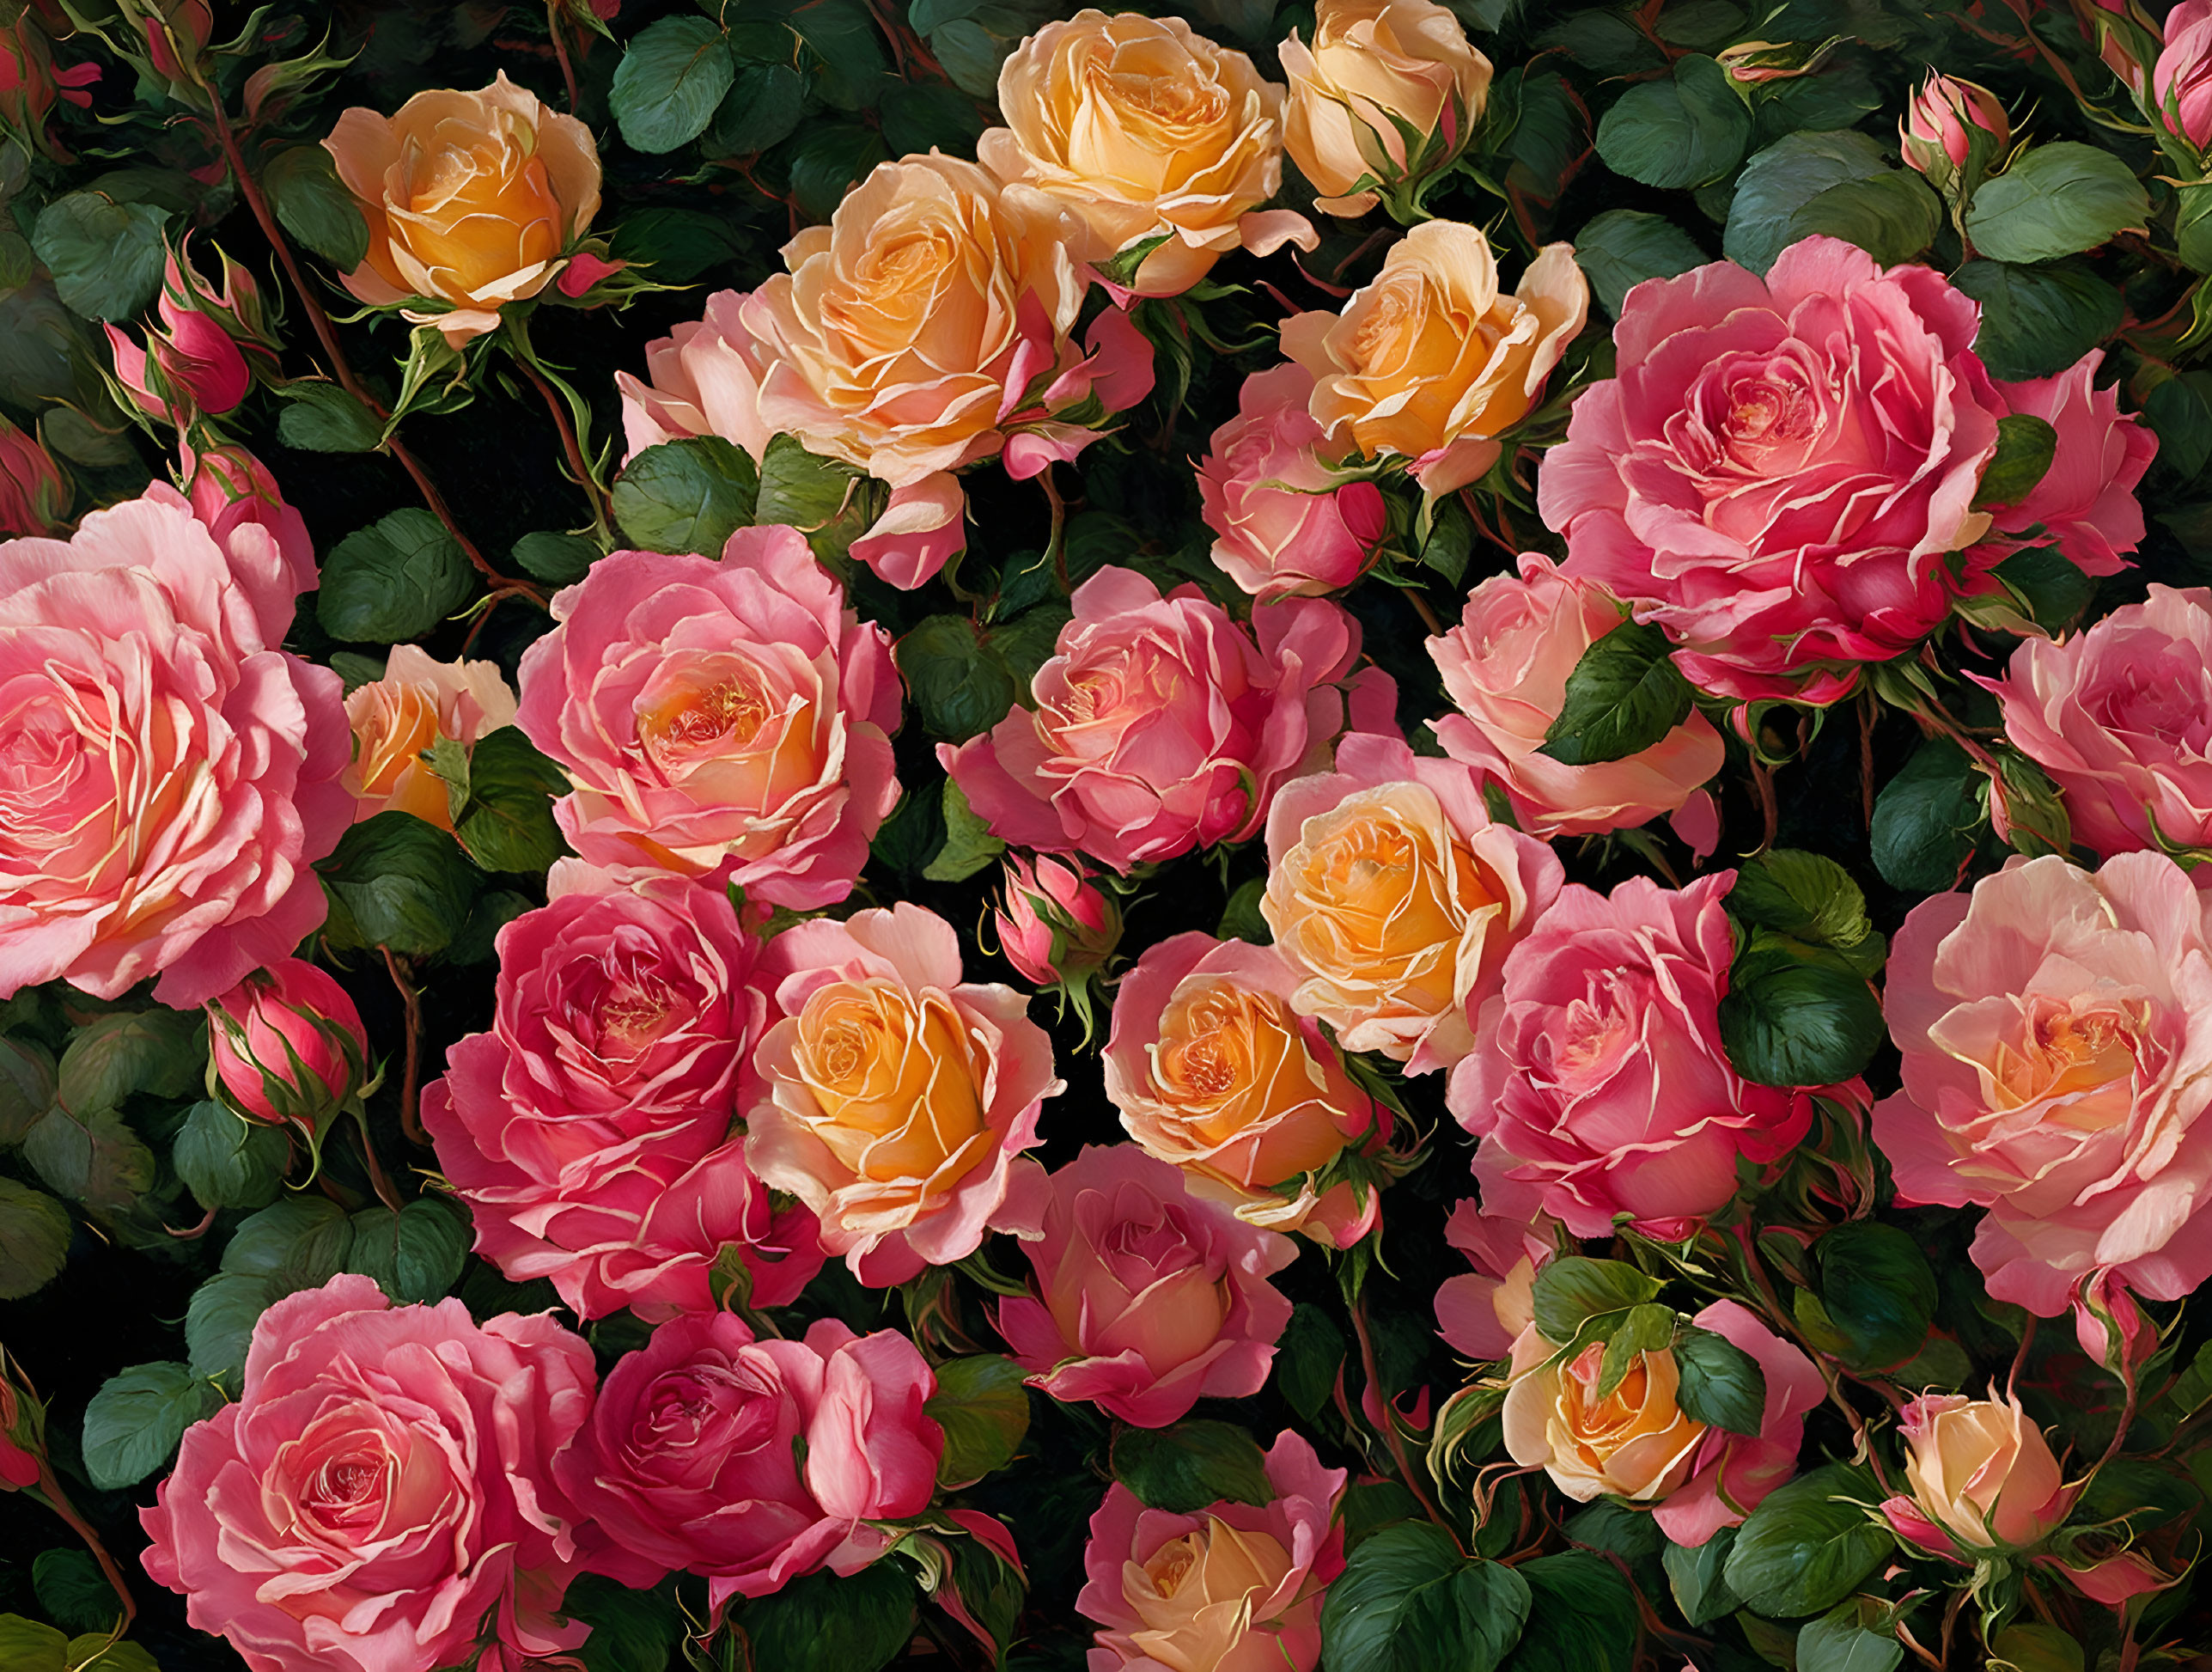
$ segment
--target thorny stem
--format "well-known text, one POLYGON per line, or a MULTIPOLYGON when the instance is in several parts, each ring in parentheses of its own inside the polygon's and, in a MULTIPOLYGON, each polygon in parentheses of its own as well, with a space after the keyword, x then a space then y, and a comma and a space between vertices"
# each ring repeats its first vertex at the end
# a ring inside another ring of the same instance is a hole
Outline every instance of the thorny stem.
POLYGON ((405 1031, 400 1115, 403 1130, 411 1143, 428 1148, 429 1140, 419 1120, 418 1095, 422 1014, 418 992, 402 973, 390 948, 380 946, 389 975, 400 995, 404 1008, 405 1031))
POLYGON ((1456 1547, 1459 1543, 1457 1531, 1435 1504, 1418 1472, 1411 1465, 1398 1429, 1390 1394, 1381 1380, 1362 1295, 1350 1297, 1349 1308, 1360 1351, 1364 1374, 1380 1411, 1383 1437, 1402 1480, 1429 1518, 1450 1535, 1456 1547))
POLYGON ((1048 547, 1057 585, 1063 595, 1071 595, 1074 589, 1066 562, 1064 531, 1066 516, 1065 505, 1053 479, 1055 465, 1048 461, 1037 478, 1048 501, 1051 520, 1048 547))
POLYGON ((84 1520, 70 1501, 50 1464, 42 1456, 39 1461, 39 1477, 36 1490, 54 1512, 85 1542, 119 1599, 123 1615, 109 1638, 111 1643, 120 1638, 136 1617, 135 1602, 124 1577, 94 1529, 84 1520))

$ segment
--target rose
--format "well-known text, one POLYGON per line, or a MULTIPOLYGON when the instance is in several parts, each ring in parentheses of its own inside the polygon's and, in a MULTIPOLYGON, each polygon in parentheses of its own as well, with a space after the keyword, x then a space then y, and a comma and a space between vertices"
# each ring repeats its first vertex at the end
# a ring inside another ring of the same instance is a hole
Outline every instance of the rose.
POLYGON ((1297 1248, 1285 1236, 1242 1222, 1226 1205, 1193 1194, 1182 1172, 1131 1144, 1088 1148, 1039 1187, 1042 1236, 1023 1244, 1033 1267, 1033 1296, 1003 1302, 996 1323, 1030 1382, 1061 1401, 1088 1400, 1137 1427, 1162 1427, 1185 1416, 1200 1397, 1246 1398, 1263 1388, 1292 1309, 1267 1278, 1295 1260, 1297 1248))
POLYGON ((558 1481, 588 1519, 594 1546, 587 1564, 642 1590, 675 1569, 707 1577, 710 1607, 718 1612, 732 1596, 759 1597, 825 1565, 842 1576, 856 1571, 886 1551, 892 1538, 863 1522, 920 1515, 933 1498, 945 1434, 923 1407, 935 1390, 935 1377, 911 1341, 890 1329, 860 1337, 834 1318, 815 1321, 800 1340, 759 1340, 737 1316, 720 1312, 687 1315, 659 1326, 643 1349, 625 1355, 608 1375, 588 1423, 557 1462, 558 1481))
POLYGON ((323 143, 368 223, 369 253, 343 282, 356 298, 374 307, 413 300, 450 306, 404 310, 411 322, 436 325, 454 347, 497 326, 501 307, 536 296, 560 273, 567 252, 588 228, 600 205, 600 167, 590 130, 576 118, 554 112, 501 73, 481 91, 430 90, 413 95, 391 118, 362 107, 347 109, 323 143))
POLYGON ((88 89, 101 80, 101 65, 88 61, 58 70, 53 63, 50 37, 27 8, 9 21, 0 23, 0 123, 27 136, 41 150, 62 162, 74 161, 46 131, 46 121, 58 100, 88 108, 93 96, 88 89))
POLYGON ((1480 479, 1502 455, 1498 437, 1530 412, 1547 377, 1587 316, 1588 286, 1567 244, 1547 245, 1527 267, 1514 296, 1501 293, 1495 255, 1478 228, 1432 220, 1416 226, 1392 247, 1375 280, 1352 296, 1338 315, 1319 311, 1295 314, 1283 325, 1283 350, 1315 379, 1310 409, 1329 442, 1373 457, 1397 457, 1432 498, 1480 479))
POLYGON ((189 439, 180 437, 181 471, 192 513, 226 552, 234 579, 247 591, 259 618, 263 640, 279 644, 292 626, 300 593, 316 589, 318 579, 313 545, 302 515, 286 501, 266 466, 244 447, 226 442, 196 449, 189 439))
POLYGON ((1483 1211, 1479 1202, 1471 1198, 1456 1205, 1446 1223, 1446 1237, 1477 1269, 1446 1278, 1434 1299, 1440 1334, 1454 1351, 1473 1360, 1493 1361, 1508 1357, 1517 1337, 1533 1322, 1533 1278, 1559 1251, 1559 1226, 1541 1212, 1526 1221, 1483 1211))
POLYGON ((175 1469, 139 1516, 152 1542, 142 1559, 155 1581, 184 1595, 192 1625, 226 1638, 254 1672, 429 1672, 472 1658, 481 1638, 515 1661, 575 1648, 588 1629, 558 1614, 576 1561, 576 1514, 556 1481, 551 1462, 588 1416, 595 1371, 590 1347, 545 1315, 500 1315, 478 1327, 460 1301, 393 1308, 370 1278, 344 1274, 274 1303, 255 1324, 240 1400, 186 1431, 175 1469))
POLYGON ((2206 895, 2164 854, 2131 851, 2109 858, 2093 876, 2057 857, 2014 860, 1965 894, 1939 894, 1914 907, 1893 941, 1886 976, 1885 1013, 1902 1056, 1903 1089, 1875 1107, 1872 1136, 1892 1167, 1900 1203, 1987 1206, 1971 1250, 1992 1296, 2048 1317, 2064 1311, 2075 1283, 2096 1271, 2154 1300, 2181 1299, 2212 1276, 2212 1154, 2197 1127, 2212 1097, 2212 932, 2206 895))
POLYGON ((1949 191, 1964 174, 1964 189, 1971 190, 1990 162, 2002 157, 2011 143, 2011 126, 2001 99, 1984 86, 1931 71, 1911 101, 1898 126, 1903 160, 1940 189, 1949 191))
POLYGON ((70 497, 68 485, 54 459, 39 439, 22 431, 0 413, 0 537, 45 536, 62 522, 70 497))
POLYGON ((1883 1511, 1901 1536, 1944 1554, 2038 1545, 2064 1520, 2076 1492, 2063 1485, 2062 1471, 2041 1430, 2027 1418, 2015 1394, 1976 1401, 1959 1394, 1927 1394, 1904 1406, 1899 1424, 1908 1445, 1904 1473, 1912 1497, 1894 1497, 1882 1504, 1883 1511))
POLYGON ((493 1027, 453 1047, 445 1076, 424 1090, 421 1112, 443 1173, 472 1213, 478 1251, 517 1282, 545 1276, 583 1318, 631 1308, 649 1317, 715 1307, 717 1260, 733 1254, 753 1305, 789 1303, 822 1263, 811 1217, 799 1208, 774 1211, 731 1131, 749 1095, 749 1054, 765 1024, 765 1001, 751 983, 757 953, 723 891, 671 876, 625 887, 572 859, 552 866, 546 904, 500 930, 493 1027))
POLYGON ((560 827, 586 860, 631 870, 678 871, 741 887, 751 900, 804 911, 833 904, 850 893, 874 835, 899 795, 888 735, 899 723, 901 694, 886 635, 845 608, 844 593, 793 528, 773 526, 738 529, 719 559, 620 551, 594 564, 586 579, 553 598, 556 628, 523 654, 517 723, 535 746, 565 768, 574 790, 555 804, 560 827))
POLYGON ((488 733, 515 723, 517 703, 495 662, 438 662, 416 645, 398 645, 391 650, 383 677, 356 687, 344 705, 355 741, 355 755, 345 776, 346 786, 356 800, 356 822, 387 810, 405 811, 446 830, 454 828, 448 784, 434 772, 424 754, 442 740, 470 747, 488 733))
POLYGON ((258 291, 249 273, 222 256, 223 286, 218 292, 174 248, 168 254, 157 308, 168 332, 148 331, 146 348, 140 348, 113 324, 106 326, 119 380, 143 412, 180 427, 188 427, 195 412, 218 417, 239 406, 252 387, 253 372, 236 338, 253 343, 259 354, 264 348, 258 291))
POLYGON ((0 995, 58 977, 106 999, 158 973, 157 1000, 193 1007, 290 951, 324 919, 325 895, 309 865, 332 851, 348 819, 348 799, 338 781, 347 758, 338 676, 271 647, 253 599, 180 494, 157 484, 136 500, 88 515, 69 541, 31 539, 0 543, 0 995))
POLYGON ((1030 857, 1010 852, 1004 860, 1004 891, 992 922, 1002 952, 1027 979, 1043 986, 1079 979, 1102 967, 1120 938, 1122 913, 1114 900, 1088 879, 1093 874, 1080 863, 1043 855, 1030 857))
POLYGON ((1277 949, 1194 932, 1175 936, 1149 949, 1118 984, 1104 1059, 1105 1088, 1130 1137, 1148 1153, 1181 1169, 1193 1194, 1226 1203, 1246 1222, 1349 1248, 1377 1224, 1380 1201, 1372 1181, 1337 1181, 1324 1193, 1319 1181, 1345 1152, 1379 1147, 1391 1132, 1390 1115, 1351 1079, 1336 1047, 1312 1020, 1297 1015, 1289 1004, 1300 973, 1277 949))
POLYGON ((1601 833, 1642 824, 1659 815, 1682 810, 1722 766, 1725 748, 1712 725, 1695 709, 1659 741, 1624 759, 1587 766, 1567 766, 1542 753, 1548 730, 1564 706, 1567 683, 1587 646, 1623 624, 1621 608, 1602 587, 1562 572, 1541 554, 1523 554, 1518 577, 1497 575, 1481 582, 1468 596, 1459 625, 1426 644, 1458 712, 1429 723, 1448 754, 1480 770, 1503 791, 1520 828, 1543 837, 1601 833))
POLYGON ((1557 894, 1564 872, 1547 845, 1489 819, 1478 774, 1460 763, 1417 757, 1398 740, 1354 732, 1338 748, 1335 770, 1284 785, 1267 821, 1268 878, 1260 908, 1283 955, 1302 976, 1289 998, 1295 1010, 1328 1023, 1346 1051, 1380 1051, 1418 1074, 1454 1064, 1475 1048, 1478 1013, 1496 995, 1505 955, 1557 894))
POLYGON ((0 1351, 0 1490, 29 1490, 36 1488, 46 1470, 45 1408, 27 1385, 18 1385, 19 1372, 12 1366, 3 1349, 0 1351))
POLYGON ((2166 16, 2163 28, 2165 44, 2151 70, 2150 90, 2160 119, 2169 131, 2202 150, 2212 147, 2212 0, 2181 0, 2166 16))
POLYGON ((963 984, 958 937, 949 923, 923 907, 903 902, 888 910, 862 911, 843 923, 818 918, 783 931, 764 955, 759 983, 772 995, 771 1023, 754 1056, 762 1089, 748 1115, 747 1158, 762 1180, 802 1199, 821 1218, 821 1242, 868 1286, 885 1287, 972 1254, 988 1230, 1033 1230, 1009 1194, 1019 1156, 1036 1145, 1041 1103, 1061 1091, 1049 1035, 1027 1018, 1026 998, 1003 985, 963 984))
POLYGON ((2144 535, 2144 516, 2135 492, 2157 449, 2156 436, 2135 416, 2118 412, 2115 389, 2093 387, 2104 351, 2095 349, 2054 378, 1995 385, 2012 413, 2042 418, 2056 429, 2056 451, 2049 469, 2020 500, 1992 505, 1994 531, 1967 555, 1970 568, 1990 566, 2028 546, 2048 544, 2088 575, 2101 576, 2119 573, 2144 535))
POLYGON ((1430 0, 1319 0, 1310 50, 1294 30, 1277 49, 1289 86, 1284 131, 1286 150, 1319 194, 1316 206, 1332 215, 1354 217, 1366 213, 1380 198, 1375 189, 1355 190, 1364 178, 1388 186, 1419 181, 1449 166, 1466 144, 1484 106, 1493 71, 1490 60, 1472 46, 1457 17, 1430 0))
POLYGON ((1316 766, 1346 723, 1347 708, 1386 724, 1387 678, 1368 672, 1351 678, 1361 641, 1357 622, 1334 601, 1304 599, 1255 606, 1249 632, 1191 583, 1162 595, 1152 581, 1133 571, 1107 566, 1076 589, 1073 616, 1031 683, 1035 709, 1015 708, 990 732, 961 746, 939 745, 939 759, 995 835, 1043 852, 1080 850, 1118 872, 1254 833, 1283 781, 1316 766))
POLYGON ((1287 241, 1312 250, 1318 236, 1303 217, 1287 211, 1253 212, 1277 194, 1281 179, 1283 88, 1261 78, 1248 57, 1199 37, 1182 20, 1084 9, 1070 19, 1048 23, 1009 55, 999 70, 997 104, 1008 126, 989 130, 977 141, 977 156, 1001 181, 1037 188, 1066 207, 1076 219, 1076 259, 1100 266, 1141 241, 1160 240, 1131 273, 1117 273, 1130 291, 1151 297, 1178 295, 1199 281, 1222 255, 1240 247, 1266 255, 1287 241))
POLYGON ((369 1042, 356 1008, 343 987, 328 973, 299 958, 286 958, 251 976, 208 1005, 211 1071, 232 1108, 250 1120, 299 1125, 318 1138, 365 1080, 369 1042))
POLYGON ((1569 542, 1568 571, 1601 583, 1668 632, 1684 672, 1700 687, 1731 697, 1831 703, 1854 688, 1862 665, 1900 655, 1935 628, 1999 552, 1955 575, 1948 554, 1975 546, 1991 525, 1989 512, 1972 508, 2008 406, 1971 348, 1979 322, 1977 305, 1928 267, 1883 268, 1861 249, 1818 235, 1786 248, 1764 278, 1727 261, 1636 287, 1616 327, 1620 375, 1589 386, 1576 400, 1565 442, 1547 454, 1538 488, 1539 510, 1569 542))
POLYGON ((2077 1340, 2086 1356, 2130 1387, 2160 1346, 2160 1330, 2143 1313, 2126 1288, 2102 1271, 2093 1272, 2076 1285, 2070 1297, 2077 1340))
POLYGON ((743 321, 752 294, 724 290, 710 296, 700 320, 678 323, 670 336, 649 342, 645 349, 647 376, 642 379, 625 369, 616 372, 628 452, 631 456, 652 446, 692 436, 717 436, 741 448, 759 464, 774 433, 760 414, 760 381, 766 369, 766 353, 743 321))
POLYGON ((1219 1501, 1188 1516, 1147 1509, 1129 1488, 1115 1482, 1090 1520, 1078 1612, 1100 1626, 1088 1661, 1092 1672, 1152 1672, 1158 1668, 1207 1668, 1215 1672, 1313 1672, 1322 1649, 1319 1619, 1324 1590, 1344 1570, 1344 1529, 1335 1518, 1347 1477, 1344 1471, 1323 1469, 1309 1442, 1286 1430, 1265 1455, 1265 1474, 1275 1497, 1264 1506, 1219 1501))
POLYGON ((1316 455, 1323 431, 1307 411, 1313 380, 1303 368, 1290 363, 1246 378, 1240 389, 1239 416, 1213 432, 1210 454, 1197 467, 1203 519, 1215 534, 1213 560, 1242 589, 1264 603, 1294 595, 1319 595, 1350 586, 1365 571, 1386 528, 1386 510, 1380 491, 1371 480, 1344 479, 1316 455))

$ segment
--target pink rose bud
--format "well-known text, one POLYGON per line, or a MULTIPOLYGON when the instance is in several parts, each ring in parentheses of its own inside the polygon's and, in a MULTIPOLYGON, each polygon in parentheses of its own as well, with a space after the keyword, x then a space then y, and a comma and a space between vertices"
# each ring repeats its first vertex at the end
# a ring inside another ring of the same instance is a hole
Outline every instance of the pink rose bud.
POLYGON ((2158 116, 2170 131, 2201 150, 2212 146, 2212 0, 2184 0, 2166 15, 2164 47, 2151 70, 2150 89, 2158 116))
POLYGON ((0 414, 0 537, 44 536, 52 532, 67 508, 70 491, 56 462, 37 438, 22 431, 0 414))
POLYGON ((155 71, 173 82, 196 83, 201 79, 198 62, 212 38, 214 26, 211 10, 205 0, 171 0, 157 8, 163 15, 149 15, 142 20, 149 58, 155 71))
POLYGON ((297 1125, 319 1132, 359 1088, 365 1076, 369 1042, 354 1003, 332 977, 304 960, 289 958, 251 976, 209 1004, 211 1071, 231 1108, 249 1120, 297 1125))
POLYGON ((168 332, 148 331, 146 348, 139 348, 115 325, 105 326, 114 355, 116 377, 147 415, 184 427, 192 412, 218 417, 238 407, 252 387, 252 373, 239 346, 224 326, 197 306, 205 294, 197 274, 186 284, 174 254, 157 308, 168 332))
POLYGON ((1958 1394, 1929 1394, 1904 1405, 1900 1422, 1908 1449, 1905 1474, 1917 1515, 1883 1506, 1893 1526, 1916 1542, 1928 1543, 1919 1529, 1923 1520, 1939 1528, 1953 1541, 1953 1553, 1972 1557, 2003 1546, 2017 1548, 2038 1544, 2064 1521, 2076 1492, 2064 1485, 2061 1468, 2040 1428, 2028 1419, 2016 1396, 1977 1401, 1958 1394))
POLYGON ((1118 906, 1088 878, 1094 874, 1079 860, 1042 855, 1031 857, 1011 852, 1005 858, 1005 892, 993 922, 1004 955, 1025 978, 1039 986, 1053 986, 1081 977, 1101 966, 1118 942, 1122 927, 1118 906))
POLYGON ((1977 174, 2010 143, 2011 131, 2008 119, 1997 95, 1980 85, 1933 72, 1911 101, 1900 126, 1900 144, 1905 162, 1941 189, 1948 189, 1975 154, 1977 135, 1987 141, 1977 174))
POLYGON ((45 1451, 43 1406, 27 1387, 21 1385, 3 1350, 0 1350, 0 1490, 26 1490, 36 1486, 42 1470, 45 1451))
POLYGON ((2160 1341, 2157 1327, 2146 1318, 2124 1285, 2116 1280, 2110 1271, 2099 1268, 2077 1285, 2071 1299, 2077 1339, 2085 1354, 2125 1382, 2132 1382, 2136 1375, 2157 1350, 2160 1341))

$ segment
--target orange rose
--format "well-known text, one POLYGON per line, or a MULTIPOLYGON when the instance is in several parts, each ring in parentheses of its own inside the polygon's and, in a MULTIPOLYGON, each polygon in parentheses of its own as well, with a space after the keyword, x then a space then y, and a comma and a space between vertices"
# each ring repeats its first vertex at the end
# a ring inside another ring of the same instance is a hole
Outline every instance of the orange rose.
POLYGON ((467 747, 491 731, 514 723, 518 703, 495 664, 486 662, 438 662, 416 645, 399 645, 392 650, 384 678, 359 686, 346 698, 346 714, 353 732, 355 754, 342 781, 356 798, 356 823, 387 809, 406 812, 448 831, 453 827, 447 786, 422 756, 442 737, 467 747))
POLYGON ((1598 1391, 1606 1344, 1594 1341, 1570 1361, 1559 1359, 1557 1347, 1530 1327, 1514 1344, 1513 1379, 1502 1411, 1504 1443, 1517 1464, 1543 1467, 1568 1498, 1584 1502, 1604 1493, 1644 1503, 1665 1498, 1692 1474, 1706 1426, 1685 1415, 1676 1404, 1680 1372, 1672 1351, 1664 1348, 1636 1354, 1618 1386, 1601 1396, 1598 1391))

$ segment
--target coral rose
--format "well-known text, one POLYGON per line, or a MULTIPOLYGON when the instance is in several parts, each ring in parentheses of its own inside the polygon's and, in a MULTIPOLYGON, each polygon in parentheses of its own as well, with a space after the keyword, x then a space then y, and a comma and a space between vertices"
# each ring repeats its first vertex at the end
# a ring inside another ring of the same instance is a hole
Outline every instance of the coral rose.
POLYGON ((2014 860, 1965 894, 1939 894, 1913 909, 1892 944, 1883 1008, 1903 1058, 1903 1089, 1875 1108, 1872 1134, 1893 1169, 1899 1202, 1987 1206, 1971 1250, 1992 1296, 2048 1317, 2063 1313, 2075 1284, 2101 1269, 2137 1293, 2160 1301, 2183 1298, 2212 1276, 2212 1149, 2197 1128, 2212 1095, 2212 907, 2173 860, 2152 851, 2111 857, 2093 876, 2057 857, 2014 860))
POLYGON ((1051 1176, 1042 1192, 1041 1237, 1024 1246, 1033 1269, 1033 1297, 1009 1299, 999 1308, 998 1327, 1033 1385, 1062 1401, 1088 1400, 1135 1426, 1162 1427, 1185 1416, 1201 1396, 1242 1398, 1264 1387, 1292 1307, 1266 1279, 1296 1258, 1296 1245, 1277 1233, 1245 1223, 1224 1205, 1194 1195, 1181 1171, 1132 1144, 1089 1148, 1051 1176))
POLYGON ((1331 444, 1401 461, 1430 497, 1446 494, 1483 476, 1502 456, 1498 437, 1530 412, 1546 379, 1587 317, 1588 284, 1567 244, 1547 245, 1527 267, 1514 295, 1502 293, 1495 254, 1479 228, 1432 220, 1417 226, 1391 248, 1376 278, 1350 298, 1338 315, 1318 311, 1293 315, 1283 326, 1283 347, 1316 381, 1309 408, 1331 444))
POLYGON ((346 699, 346 713, 354 734, 355 753, 344 781, 356 799, 356 822, 387 810, 401 810, 445 829, 453 829, 449 789, 422 756, 441 740, 469 747, 488 733, 515 723, 518 702, 495 663, 484 662, 439 662, 414 644, 393 647, 382 678, 357 686, 346 699))
POLYGON ((343 282, 356 298, 374 306, 418 300, 450 307, 405 310, 410 321, 435 324, 455 347, 497 326, 502 306, 536 296, 559 274, 570 247, 588 230, 600 204, 600 165, 589 129, 576 118, 554 112, 501 73, 481 91, 428 90, 413 95, 390 118, 361 107, 344 111, 324 144, 334 160, 338 177, 357 201, 369 230, 367 257, 343 282))
POLYGON ((586 579, 553 598, 557 627, 523 654, 517 723, 537 747, 563 766, 575 789, 555 805, 561 828, 586 860, 631 870, 674 870, 742 888, 750 900, 806 912, 843 900, 866 861, 868 843, 899 796, 888 734, 898 728, 902 696, 886 635, 845 608, 843 589, 816 564, 802 536, 787 527, 740 528, 719 559, 620 551, 594 564, 586 579))
POLYGON ((2040 1428, 2028 1417, 2015 1394, 1977 1401, 1959 1394, 1929 1394, 1906 1403, 1900 1413, 1900 1426, 1908 1445, 1904 1474, 1912 1496, 1892 1498, 1881 1506, 1895 1529, 1908 1540, 1944 1553, 1965 1553, 1971 1558, 2002 1547, 2023 1547, 2037 1544, 2064 1521, 2077 1492, 2065 1486, 2060 1466, 2040 1428))
POLYGON ((862 911, 843 923, 818 919, 784 931, 763 958, 760 984, 772 994, 772 1024, 755 1053, 762 1089, 748 1116, 747 1158, 763 1180, 798 1197, 821 1217, 821 1243, 870 1286, 887 1286, 973 1254, 989 1229, 1030 1231, 1034 1225, 1008 1197, 1019 1156, 1036 1144, 1041 1102, 1061 1091, 1049 1035, 1027 1017, 1025 996, 1001 985, 964 984, 958 938, 950 924, 925 908, 903 902, 888 910, 862 911))
POLYGON ((192 1625, 226 1638, 254 1672, 427 1672, 472 1661, 480 1643, 510 1663, 575 1649, 588 1629, 558 1614, 576 1559, 576 1512, 556 1482, 551 1464, 591 1412, 596 1367, 587 1343, 544 1315, 502 1315, 477 1326, 460 1301, 393 1308, 370 1278, 344 1274, 276 1302, 254 1325, 240 1400, 186 1431, 175 1469, 139 1516, 152 1541, 143 1559, 155 1581, 184 1595, 192 1625))

